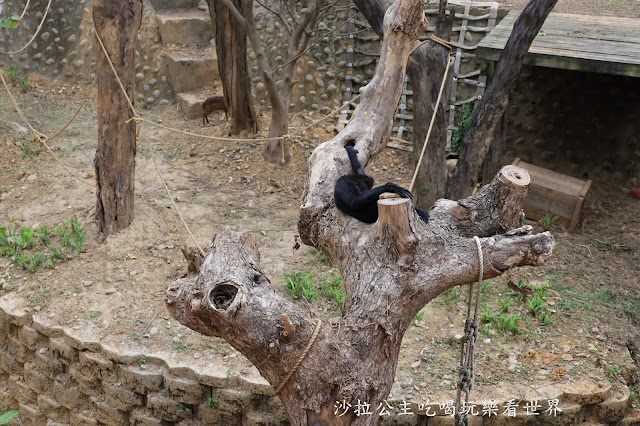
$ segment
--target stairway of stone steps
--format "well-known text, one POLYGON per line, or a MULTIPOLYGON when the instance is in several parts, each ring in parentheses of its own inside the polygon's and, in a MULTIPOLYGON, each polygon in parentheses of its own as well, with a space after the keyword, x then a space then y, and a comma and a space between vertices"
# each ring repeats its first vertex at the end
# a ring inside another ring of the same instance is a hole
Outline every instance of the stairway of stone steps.
POLYGON ((222 95, 222 89, 219 82, 219 76, 215 46, 211 43, 213 32, 210 16, 204 0, 197 4, 190 0, 167 1, 157 0, 156 17, 166 59, 166 63, 170 82, 180 108, 188 119, 194 119, 202 116, 202 102, 208 97, 216 95, 222 95))

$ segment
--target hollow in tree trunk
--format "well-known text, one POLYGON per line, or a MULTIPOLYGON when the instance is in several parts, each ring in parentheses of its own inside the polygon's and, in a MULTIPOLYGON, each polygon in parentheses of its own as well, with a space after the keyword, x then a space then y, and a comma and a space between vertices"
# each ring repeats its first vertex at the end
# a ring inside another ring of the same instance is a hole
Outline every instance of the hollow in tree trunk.
MULTIPOLYGON (((99 44, 96 39, 96 76, 98 87, 98 146, 94 162, 97 186, 97 197, 96 216, 100 233, 104 236, 114 233, 128 226, 134 218, 134 183, 136 144, 135 125, 133 121, 126 123, 132 113, 116 79, 99 44)), ((97 31, 100 36, 129 97, 133 103, 135 82, 134 63, 135 44, 141 19, 142 7, 142 0, 93 0, 92 5, 93 16, 97 31)))

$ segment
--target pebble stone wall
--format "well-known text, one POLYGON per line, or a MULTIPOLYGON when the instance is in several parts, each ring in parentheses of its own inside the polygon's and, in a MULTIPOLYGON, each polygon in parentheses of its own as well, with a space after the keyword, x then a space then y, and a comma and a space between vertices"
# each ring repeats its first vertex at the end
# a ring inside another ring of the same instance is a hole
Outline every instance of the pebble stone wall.
MULTIPOLYGON (((37 72, 43 75, 67 80, 84 81, 94 80, 95 76, 93 69, 95 65, 95 39, 91 16, 91 0, 57 0, 52 3, 42 28, 32 43, 23 51, 14 55, 0 56, 0 61, 6 66, 16 65, 24 72, 37 72)), ((153 5, 145 0, 144 16, 137 40, 135 57, 136 83, 136 102, 144 105, 173 103, 174 98, 167 76, 161 40, 156 28, 153 5)), ((32 0, 22 22, 14 29, 0 29, 0 45, 4 51, 10 46, 12 50, 17 50, 29 41, 41 21, 47 5, 48 0, 32 0)), ((3 6, 2 17, 9 12, 20 14, 24 8, 25 0, 7 0, 3 6)))

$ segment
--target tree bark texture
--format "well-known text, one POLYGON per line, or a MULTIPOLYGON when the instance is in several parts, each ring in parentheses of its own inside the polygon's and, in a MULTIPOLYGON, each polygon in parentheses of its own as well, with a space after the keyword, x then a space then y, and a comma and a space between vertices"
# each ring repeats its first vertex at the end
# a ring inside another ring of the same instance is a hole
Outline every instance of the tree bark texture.
POLYGON ((493 135, 492 142, 485 157, 482 170, 482 182, 488 181, 496 174, 503 164, 506 143, 507 129, 507 118, 508 110, 506 109, 501 117, 493 135))
POLYGON ((461 142, 459 160, 448 185, 447 195, 455 200, 465 197, 470 189, 478 182, 478 175, 480 171, 485 157, 493 140, 496 130, 506 109, 508 102, 509 91, 517 77, 530 46, 557 0, 531 0, 514 24, 513 30, 497 63, 494 75, 483 97, 475 108, 470 124, 461 142))
MULTIPOLYGON (((447 62, 449 50, 434 42, 430 42, 415 50, 410 57, 406 72, 409 77, 414 93, 414 120, 415 152, 418 157, 424 143, 447 62)), ((417 206, 428 210, 436 200, 445 196, 447 174, 445 160, 446 128, 447 125, 444 112, 446 111, 449 85, 447 85, 440 104, 425 157, 419 171, 417 183, 417 190, 414 190, 414 200, 417 206)), ((378 35, 383 39, 383 30, 382 25, 385 12, 389 4, 383 0, 354 0, 355 5, 378 35)), ((436 33, 439 37, 446 40, 450 39, 452 20, 451 16, 443 16, 447 1, 441 0, 439 10, 439 15, 436 33)), ((449 78, 453 75, 450 71, 449 78)))
MULTIPOLYGON (((97 190, 97 200, 96 215, 100 232, 106 236, 127 227, 134 218, 134 187, 136 139, 134 122, 124 123, 130 118, 132 113, 101 48, 96 48, 96 76, 98 87, 98 146, 94 162, 96 174, 97 190)), ((133 103, 135 82, 134 62, 135 44, 141 18, 142 8, 142 0, 93 0, 92 8, 96 29, 100 36, 129 97, 133 103)), ((96 39, 96 46, 100 45, 96 39)))
MULTIPOLYGON (((231 134, 236 135, 243 131, 257 132, 258 128, 251 90, 251 84, 247 61, 247 35, 245 29, 240 25, 234 25, 232 13, 218 1, 208 0, 209 9, 215 32, 216 49, 218 61, 218 67, 223 89, 224 99, 231 118, 231 134)), ((230 0, 234 6, 244 16, 250 8, 250 0, 230 0)))
POLYGON ((344 145, 355 144, 364 165, 372 154, 381 149, 391 127, 395 104, 401 93, 405 68, 411 48, 425 25, 421 1, 399 0, 389 8, 384 21, 385 35, 380 63, 374 80, 362 90, 363 97, 359 113, 339 135, 317 147, 309 161, 309 178, 300 210, 298 228, 302 241, 326 252, 341 270, 347 298, 338 326, 322 324, 307 356, 301 357, 314 334, 317 324, 310 314, 276 292, 260 269, 256 242, 248 233, 216 233, 201 267, 199 277, 176 280, 167 291, 167 306, 172 315, 183 324, 205 335, 221 336, 251 361, 275 389, 291 370, 295 371, 279 394, 293 425, 372 425, 378 421, 377 415, 356 417, 352 409, 343 418, 334 415, 336 401, 344 401, 355 407, 359 401, 366 402, 374 409, 390 392, 403 336, 412 319, 429 301, 450 288, 475 281, 480 269, 480 258, 473 236, 481 236, 484 279, 494 277, 513 267, 524 265, 541 265, 551 254, 555 242, 549 232, 530 236, 531 227, 519 227, 523 221, 522 204, 529 182, 529 176, 525 170, 512 166, 505 167, 485 189, 461 202, 439 200, 431 211, 431 220, 427 225, 417 216, 408 199, 379 200, 380 212, 378 225, 368 225, 340 212, 333 202, 333 188, 340 175, 351 174, 351 167, 344 145), (300 359, 300 367, 293 370, 300 359))

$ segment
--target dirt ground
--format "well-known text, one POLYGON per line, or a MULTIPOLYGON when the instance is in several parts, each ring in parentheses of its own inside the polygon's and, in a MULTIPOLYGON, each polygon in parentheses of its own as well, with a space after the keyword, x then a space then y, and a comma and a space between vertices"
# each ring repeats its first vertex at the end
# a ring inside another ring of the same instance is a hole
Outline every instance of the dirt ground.
MULTIPOLYGON (((0 226, 8 227, 12 218, 21 228, 44 225, 52 229, 76 216, 88 234, 83 252, 67 261, 30 273, 18 267, 10 257, 0 257, 0 296, 10 293, 21 296, 40 318, 127 351, 169 357, 193 364, 221 363, 234 375, 254 368, 222 340, 205 338, 182 326, 170 317, 163 302, 166 287, 186 272, 186 263, 179 247, 192 244, 166 194, 158 174, 163 175, 199 245, 206 248, 215 232, 227 230, 253 232, 259 243, 263 268, 275 287, 282 290, 283 276, 294 271, 313 272, 317 286, 333 272, 330 265, 306 246, 295 250, 297 214, 306 177, 306 160, 315 146, 331 137, 321 126, 296 141, 292 162, 284 167, 262 163, 260 142, 222 142, 193 138, 145 125, 141 131, 136 164, 136 219, 129 228, 100 244, 94 220, 95 204, 93 161, 97 144, 95 93, 72 125, 50 144, 55 154, 76 173, 74 178, 42 148, 30 143, 31 137, 3 91, 0 95, 0 226), (155 169, 151 156, 153 151, 158 165, 155 169)), ((579 226, 573 232, 551 225, 557 244, 552 260, 542 267, 517 269, 484 285, 481 308, 486 315, 478 345, 477 383, 505 387, 533 383, 609 382, 615 387, 625 387, 637 380, 637 370, 629 354, 640 351, 640 202, 628 196, 628 190, 605 182, 594 182, 585 202, 579 226), (522 301, 508 281, 541 293, 547 319, 534 316, 531 306, 532 294, 522 301), (511 315, 512 332, 501 326, 496 317, 511 315)), ((422 401, 453 393, 459 346, 466 311, 466 288, 445 293, 427 306, 406 333, 392 396, 422 401)), ((34 127, 50 136, 68 121, 91 87, 85 82, 67 83, 30 75, 32 87, 26 94, 15 88, 19 103, 34 127)), ((162 124, 207 135, 226 136, 228 125, 220 115, 210 117, 212 124, 203 128, 200 120, 186 121, 174 104, 142 111, 145 117, 162 124)), ((386 148, 367 168, 379 182, 394 181, 407 186, 413 164, 408 153, 386 148)), ((339 315, 339 306, 322 295, 316 301, 299 303, 327 322, 339 315)), ((292 133, 321 115, 293 117, 292 133)), ((620 2, 591 2, 607 10, 620 2)), ((623 0, 636 7, 638 0, 623 0)), ((261 117, 263 130, 268 121, 261 117)), ((640 407, 636 396, 633 407, 640 407)))

